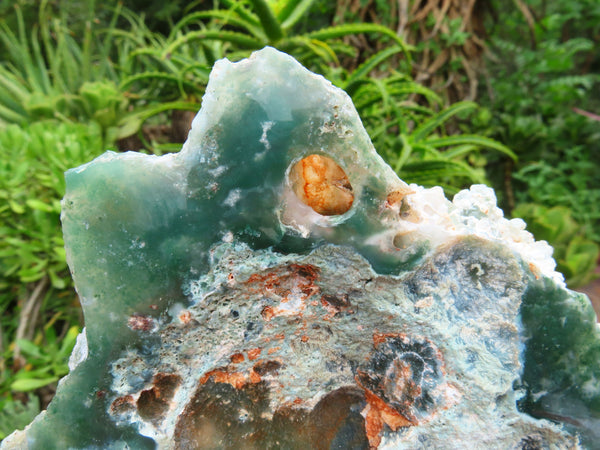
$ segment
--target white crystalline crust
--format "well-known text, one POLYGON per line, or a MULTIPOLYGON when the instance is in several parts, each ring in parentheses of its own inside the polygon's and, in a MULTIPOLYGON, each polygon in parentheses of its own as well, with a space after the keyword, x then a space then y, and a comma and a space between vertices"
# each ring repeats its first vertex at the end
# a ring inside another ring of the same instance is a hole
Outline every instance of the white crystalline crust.
POLYGON ((78 365, 88 357, 88 350, 86 330, 85 327, 77 337, 76 342, 68 362, 68 366, 70 371, 74 370, 78 365))
POLYGON ((503 211, 498 207, 494 190, 484 185, 473 185, 469 190, 463 190, 456 194, 452 202, 445 197, 442 189, 438 187, 428 189, 411 183, 410 188, 414 193, 405 197, 412 210, 421 218, 417 224, 407 221, 401 221, 402 231, 409 232, 415 231, 429 239, 434 246, 447 242, 448 238, 454 236, 475 236, 495 242, 501 242, 522 257, 536 277, 543 276, 550 277, 558 286, 565 287, 564 276, 555 270, 556 263, 552 257, 553 249, 546 241, 535 241, 534 236, 526 230, 526 223, 521 219, 504 219, 503 211))

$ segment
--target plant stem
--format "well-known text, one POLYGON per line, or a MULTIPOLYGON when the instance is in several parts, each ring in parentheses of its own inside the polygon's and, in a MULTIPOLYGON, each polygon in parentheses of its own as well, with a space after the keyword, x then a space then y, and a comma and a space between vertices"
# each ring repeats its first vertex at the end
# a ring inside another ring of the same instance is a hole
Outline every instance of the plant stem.
MULTIPOLYGON (((30 297, 26 301, 24 306, 21 311, 18 327, 16 333, 15 342, 26 337, 29 325, 33 326, 35 324, 31 324, 33 317, 37 316, 36 311, 39 311, 39 302, 43 297, 42 295, 48 283, 48 277, 44 276, 36 285, 30 297)), ((15 344, 13 355, 14 362, 17 362, 20 358, 20 348, 18 344, 15 344)))

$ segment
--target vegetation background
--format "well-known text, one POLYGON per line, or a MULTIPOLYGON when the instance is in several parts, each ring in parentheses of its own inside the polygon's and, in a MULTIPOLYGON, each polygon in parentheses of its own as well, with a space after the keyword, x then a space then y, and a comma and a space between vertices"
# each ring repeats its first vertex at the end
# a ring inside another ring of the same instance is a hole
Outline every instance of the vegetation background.
POLYGON ((236 61, 267 45, 279 48, 349 92, 376 147, 404 181, 443 186, 449 196, 473 182, 493 185, 506 215, 524 217, 537 239, 546 239, 555 247, 555 257, 571 288, 590 282, 597 266, 600 238, 600 8, 599 0, 337 0, 218 0, 212 1, 154 0, 0 0, 0 438, 25 425, 51 400, 57 380, 68 372, 67 360, 84 320, 67 268, 60 224, 60 202, 65 190, 63 172, 90 160, 106 150, 134 150, 158 154, 179 150, 197 110, 213 63, 224 56, 236 61))

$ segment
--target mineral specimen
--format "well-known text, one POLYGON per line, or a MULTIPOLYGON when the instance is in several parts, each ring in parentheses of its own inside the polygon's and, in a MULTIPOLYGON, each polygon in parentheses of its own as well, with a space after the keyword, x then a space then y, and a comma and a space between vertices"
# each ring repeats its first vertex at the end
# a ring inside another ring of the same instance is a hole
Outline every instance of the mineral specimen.
POLYGON ((522 220, 505 220, 490 188, 476 185, 447 201, 440 188, 427 189, 402 182, 376 153, 348 96, 283 53, 267 48, 238 63, 221 60, 214 67, 202 106, 181 153, 162 156, 109 152, 85 166, 68 171, 62 218, 68 258, 87 322, 71 358, 71 373, 61 381, 52 404, 25 430, 4 440, 2 449, 131 448, 317 449, 468 448, 597 448, 600 441, 600 332, 588 299, 566 289, 545 242, 535 242, 522 220))

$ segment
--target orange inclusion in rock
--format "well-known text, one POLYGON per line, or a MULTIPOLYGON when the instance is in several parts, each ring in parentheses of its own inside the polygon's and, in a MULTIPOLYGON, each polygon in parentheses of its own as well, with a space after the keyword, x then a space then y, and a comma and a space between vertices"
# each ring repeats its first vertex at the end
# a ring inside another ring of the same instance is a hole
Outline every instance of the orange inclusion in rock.
POLYGON ((306 157, 295 164, 290 173, 290 178, 294 192, 302 202, 309 206, 317 213, 327 216, 343 214, 351 208, 354 198, 352 187, 344 170, 330 158, 314 154, 306 157))
POLYGON ((237 353, 230 356, 230 359, 232 363, 237 364, 243 362, 245 359, 243 354, 241 353, 237 353))
POLYGON ((240 372, 228 372, 222 369, 215 369, 205 374, 200 378, 199 383, 204 384, 211 379, 215 383, 224 383, 229 384, 236 389, 240 389, 247 384, 247 378, 245 374, 240 372))
POLYGON ((397 431, 399 428, 411 426, 416 424, 405 417, 368 389, 362 386, 358 384, 364 391, 367 402, 365 422, 365 428, 371 449, 377 449, 381 441, 382 432, 384 431, 384 424, 388 426, 392 431, 397 431))
POLYGON ((262 349, 260 348, 255 348, 253 349, 252 349, 247 352, 248 358, 249 360, 253 360, 257 359, 260 355, 262 351, 262 349))

